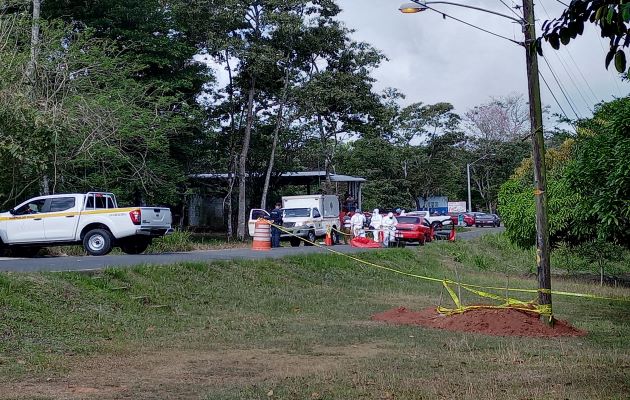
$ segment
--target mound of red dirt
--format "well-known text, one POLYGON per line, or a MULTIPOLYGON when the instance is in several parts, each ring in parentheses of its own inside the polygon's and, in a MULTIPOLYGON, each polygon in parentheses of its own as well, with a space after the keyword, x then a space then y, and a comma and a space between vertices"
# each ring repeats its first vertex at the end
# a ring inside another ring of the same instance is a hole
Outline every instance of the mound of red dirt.
POLYGON ((394 309, 373 315, 371 319, 377 321, 382 321, 393 324, 416 325, 453 331, 472 332, 496 336, 556 337, 565 336, 583 336, 588 333, 575 328, 565 321, 556 320, 554 326, 550 327, 539 320, 539 315, 535 313, 508 308, 495 309, 489 308, 472 309, 462 313, 448 316, 438 313, 435 307, 426 308, 420 311, 412 311, 402 307, 394 309))

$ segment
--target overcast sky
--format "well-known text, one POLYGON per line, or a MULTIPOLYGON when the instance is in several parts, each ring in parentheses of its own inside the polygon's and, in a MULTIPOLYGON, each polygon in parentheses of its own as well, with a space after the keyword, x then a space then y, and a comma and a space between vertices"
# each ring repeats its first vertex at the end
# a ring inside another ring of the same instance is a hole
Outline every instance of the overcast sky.
MULTIPOLYGON (((430 11, 414 14, 402 14, 398 10, 402 0, 337 0, 343 10, 340 17, 354 32, 355 40, 368 42, 383 52, 389 60, 373 73, 378 91, 388 87, 395 87, 406 95, 405 104, 414 102, 433 103, 442 101, 451 102, 458 113, 463 114, 471 107, 488 102, 490 98, 516 93, 526 96, 527 90, 524 49, 506 40, 492 36, 430 11)), ((594 103, 628 95, 630 84, 620 81, 613 64, 608 71, 603 67, 607 44, 593 27, 587 26, 583 35, 558 52, 554 50, 545 42, 544 53, 552 69, 580 117, 589 117, 594 103)), ((456 17, 518 41, 523 39, 519 26, 507 19, 468 9, 436 4, 432 7, 456 17)), ((564 8, 557 0, 539 0, 534 7, 538 22, 537 35, 540 36, 540 26, 547 18, 559 16, 564 8)), ((544 60, 538 59, 541 71, 568 117, 575 118, 574 114, 556 83, 544 60)), ((511 11, 498 0, 464 0, 466 4, 473 5, 512 15, 511 11)), ((548 90, 541 81, 542 100, 544 105, 549 105, 553 113, 561 111, 548 90)), ((503 0, 510 6, 517 4, 509 0, 503 0)))

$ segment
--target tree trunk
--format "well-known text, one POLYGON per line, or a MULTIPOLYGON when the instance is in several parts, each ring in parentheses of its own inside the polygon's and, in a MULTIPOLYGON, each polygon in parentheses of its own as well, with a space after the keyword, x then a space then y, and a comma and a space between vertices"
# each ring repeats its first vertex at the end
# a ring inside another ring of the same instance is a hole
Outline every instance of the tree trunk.
POLYGON ((322 154, 324 157, 325 184, 324 193, 327 194, 329 189, 332 185, 330 177, 330 170, 331 158, 329 154, 327 143, 327 137, 325 128, 323 124, 322 116, 318 114, 317 117, 318 128, 320 133, 320 138, 322 149, 322 154))
POLYGON ((42 176, 41 185, 41 191, 42 195, 48 195, 50 194, 49 183, 50 185, 49 179, 47 174, 45 174, 42 176))
MULTIPOLYGON (((232 72, 229 60, 229 48, 225 48, 225 58, 229 79, 228 90, 230 106, 230 131, 229 154, 228 189, 227 193, 223 201, 223 208, 225 213, 226 205, 227 202, 227 232, 226 234, 228 242, 232 239, 234 234, 233 225, 233 193, 236 171, 236 156, 234 150, 234 139, 236 135, 235 122, 235 107, 234 102, 233 79, 232 72)), ((242 118, 239 122, 239 131, 241 124, 242 118)))
MULTIPOLYGON (((37 92, 36 77, 36 69, 39 50, 40 34, 40 18, 41 0, 33 0, 32 3, 33 8, 32 13, 31 38, 30 57, 26 71, 27 83, 30 88, 29 93, 32 101, 36 103, 37 92)), ((42 195, 46 195, 50 194, 50 185, 48 177, 44 169, 40 185, 42 195)))
POLYGON ((228 190, 223 202, 224 211, 227 203, 227 234, 228 242, 233 236, 233 202, 232 197, 235 179, 236 161, 234 155, 230 154, 230 169, 228 175, 228 190))
POLYGON ((288 95, 289 71, 287 67, 285 75, 282 95, 278 111, 276 124, 274 128, 272 148, 264 183, 260 206, 262 209, 266 209, 266 202, 269 185, 275 159, 275 155, 279 134, 283 121, 283 111, 288 95))
POLYGON ((246 218, 246 165, 247 157, 250 144, 251 135, 251 131, 253 124, 253 108, 255 89, 255 78, 252 76, 248 98, 247 115, 247 119, 243 144, 238 166, 239 182, 238 220, 237 233, 237 240, 244 240, 245 236, 247 223, 246 218))
POLYGON ((35 96, 35 80, 36 68, 39 46, 40 18, 40 12, 41 0, 33 0, 32 24, 31 29, 31 38, 30 59, 28 64, 26 73, 29 85, 31 86, 31 95, 34 100, 35 96))

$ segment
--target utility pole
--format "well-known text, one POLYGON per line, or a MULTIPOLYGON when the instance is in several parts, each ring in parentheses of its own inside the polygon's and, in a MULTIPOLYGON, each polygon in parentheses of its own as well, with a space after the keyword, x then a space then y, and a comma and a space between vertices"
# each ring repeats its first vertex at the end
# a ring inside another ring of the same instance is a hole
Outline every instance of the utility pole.
MULTIPOLYGON (((551 295, 550 256, 547 210, 546 181, 545 150, 543 132, 543 125, 540 95, 539 74, 537 58, 534 10, 533 0, 523 0, 523 19, 517 18, 491 10, 464 4, 454 3, 450 1, 433 1, 411 0, 412 2, 401 5, 399 9, 402 13, 415 13, 430 9, 429 4, 444 4, 472 9, 497 15, 511 20, 521 25, 525 38, 524 45, 526 52, 530 119, 534 176, 534 193, 536 205, 536 258, 538 277, 538 302, 542 308, 541 319, 550 325, 553 324, 551 295)), ((443 13, 444 19, 448 16, 443 13)), ((471 165, 467 165, 468 170, 471 165)))
POLYGON ((530 119, 534 176, 534 192, 536 207, 536 257, 538 280, 538 299, 539 305, 544 307, 541 317, 548 324, 553 325, 551 292, 550 257, 547 206, 545 149, 540 91, 538 64, 537 60, 534 9, 533 0, 523 0, 523 27, 525 38, 525 44, 527 69, 530 119))
POLYGON ((467 163, 467 182, 468 210, 469 213, 473 211, 472 209, 471 198, 471 192, 470 173, 470 165, 471 164, 467 163))

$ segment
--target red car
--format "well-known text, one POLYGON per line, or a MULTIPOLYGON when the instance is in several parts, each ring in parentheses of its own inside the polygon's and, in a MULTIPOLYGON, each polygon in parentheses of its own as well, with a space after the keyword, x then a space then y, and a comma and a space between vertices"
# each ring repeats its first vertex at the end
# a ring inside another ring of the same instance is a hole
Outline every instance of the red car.
POLYGON ((400 216, 396 218, 398 222, 396 226, 396 236, 397 240, 407 242, 416 242, 420 245, 425 245, 423 243, 432 241, 433 237, 433 231, 431 227, 425 224, 424 218, 413 216, 400 216))
POLYGON ((448 213, 449 217, 450 216, 452 224, 454 225, 458 225, 459 223, 459 216, 463 214, 461 213, 448 213))

